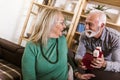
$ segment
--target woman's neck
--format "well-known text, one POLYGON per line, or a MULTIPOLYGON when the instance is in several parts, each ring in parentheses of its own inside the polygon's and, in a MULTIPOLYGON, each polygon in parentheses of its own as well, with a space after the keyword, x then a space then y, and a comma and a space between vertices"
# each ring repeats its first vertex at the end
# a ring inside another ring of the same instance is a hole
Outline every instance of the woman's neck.
POLYGON ((51 33, 49 35, 50 38, 59 38, 59 35, 51 33))

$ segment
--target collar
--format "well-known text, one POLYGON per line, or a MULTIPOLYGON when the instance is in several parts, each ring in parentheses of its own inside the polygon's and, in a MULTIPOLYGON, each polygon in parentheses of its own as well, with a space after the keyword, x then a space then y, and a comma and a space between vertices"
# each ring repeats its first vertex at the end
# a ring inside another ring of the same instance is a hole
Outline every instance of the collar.
POLYGON ((103 42, 104 41, 106 33, 106 28, 104 28, 102 34, 100 38, 103 42))

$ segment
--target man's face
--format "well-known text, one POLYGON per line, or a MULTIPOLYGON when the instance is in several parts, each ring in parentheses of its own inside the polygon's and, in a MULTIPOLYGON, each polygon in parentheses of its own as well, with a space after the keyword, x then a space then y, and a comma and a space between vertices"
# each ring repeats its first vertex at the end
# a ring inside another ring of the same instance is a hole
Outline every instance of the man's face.
POLYGON ((96 34, 98 34, 100 30, 99 21, 98 17, 94 15, 89 15, 86 19, 85 24, 85 28, 86 36, 90 37, 94 37, 98 35, 96 34))
POLYGON ((99 24, 98 26, 99 23, 99 20, 97 16, 95 15, 90 15, 86 18, 85 25, 85 29, 87 30, 91 30, 96 32, 98 28, 99 24))

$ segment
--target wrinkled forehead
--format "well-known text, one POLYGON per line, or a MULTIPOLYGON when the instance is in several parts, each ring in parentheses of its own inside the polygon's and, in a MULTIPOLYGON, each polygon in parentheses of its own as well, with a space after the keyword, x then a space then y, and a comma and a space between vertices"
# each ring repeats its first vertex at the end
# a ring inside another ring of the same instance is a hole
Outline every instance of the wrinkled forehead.
POLYGON ((86 19, 86 22, 93 22, 97 23, 99 20, 99 15, 97 14, 89 14, 86 19))
POLYGON ((63 14, 60 13, 56 15, 57 17, 57 21, 63 21, 64 19, 64 18, 63 14))

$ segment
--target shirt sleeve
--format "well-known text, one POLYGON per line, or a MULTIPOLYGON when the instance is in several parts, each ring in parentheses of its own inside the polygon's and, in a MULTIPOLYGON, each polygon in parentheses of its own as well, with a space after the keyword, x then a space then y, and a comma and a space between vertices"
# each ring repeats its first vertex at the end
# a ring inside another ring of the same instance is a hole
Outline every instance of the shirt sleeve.
POLYGON ((34 47, 36 46, 30 43, 27 43, 25 48, 24 53, 22 57, 22 70, 23 80, 36 80, 36 76, 35 67, 35 55, 34 54, 35 52, 33 47, 34 47))
POLYGON ((107 61, 107 65, 105 70, 108 71, 120 72, 120 37, 115 40, 111 42, 113 42, 113 44, 112 49, 110 55, 111 53, 111 61, 107 61))

